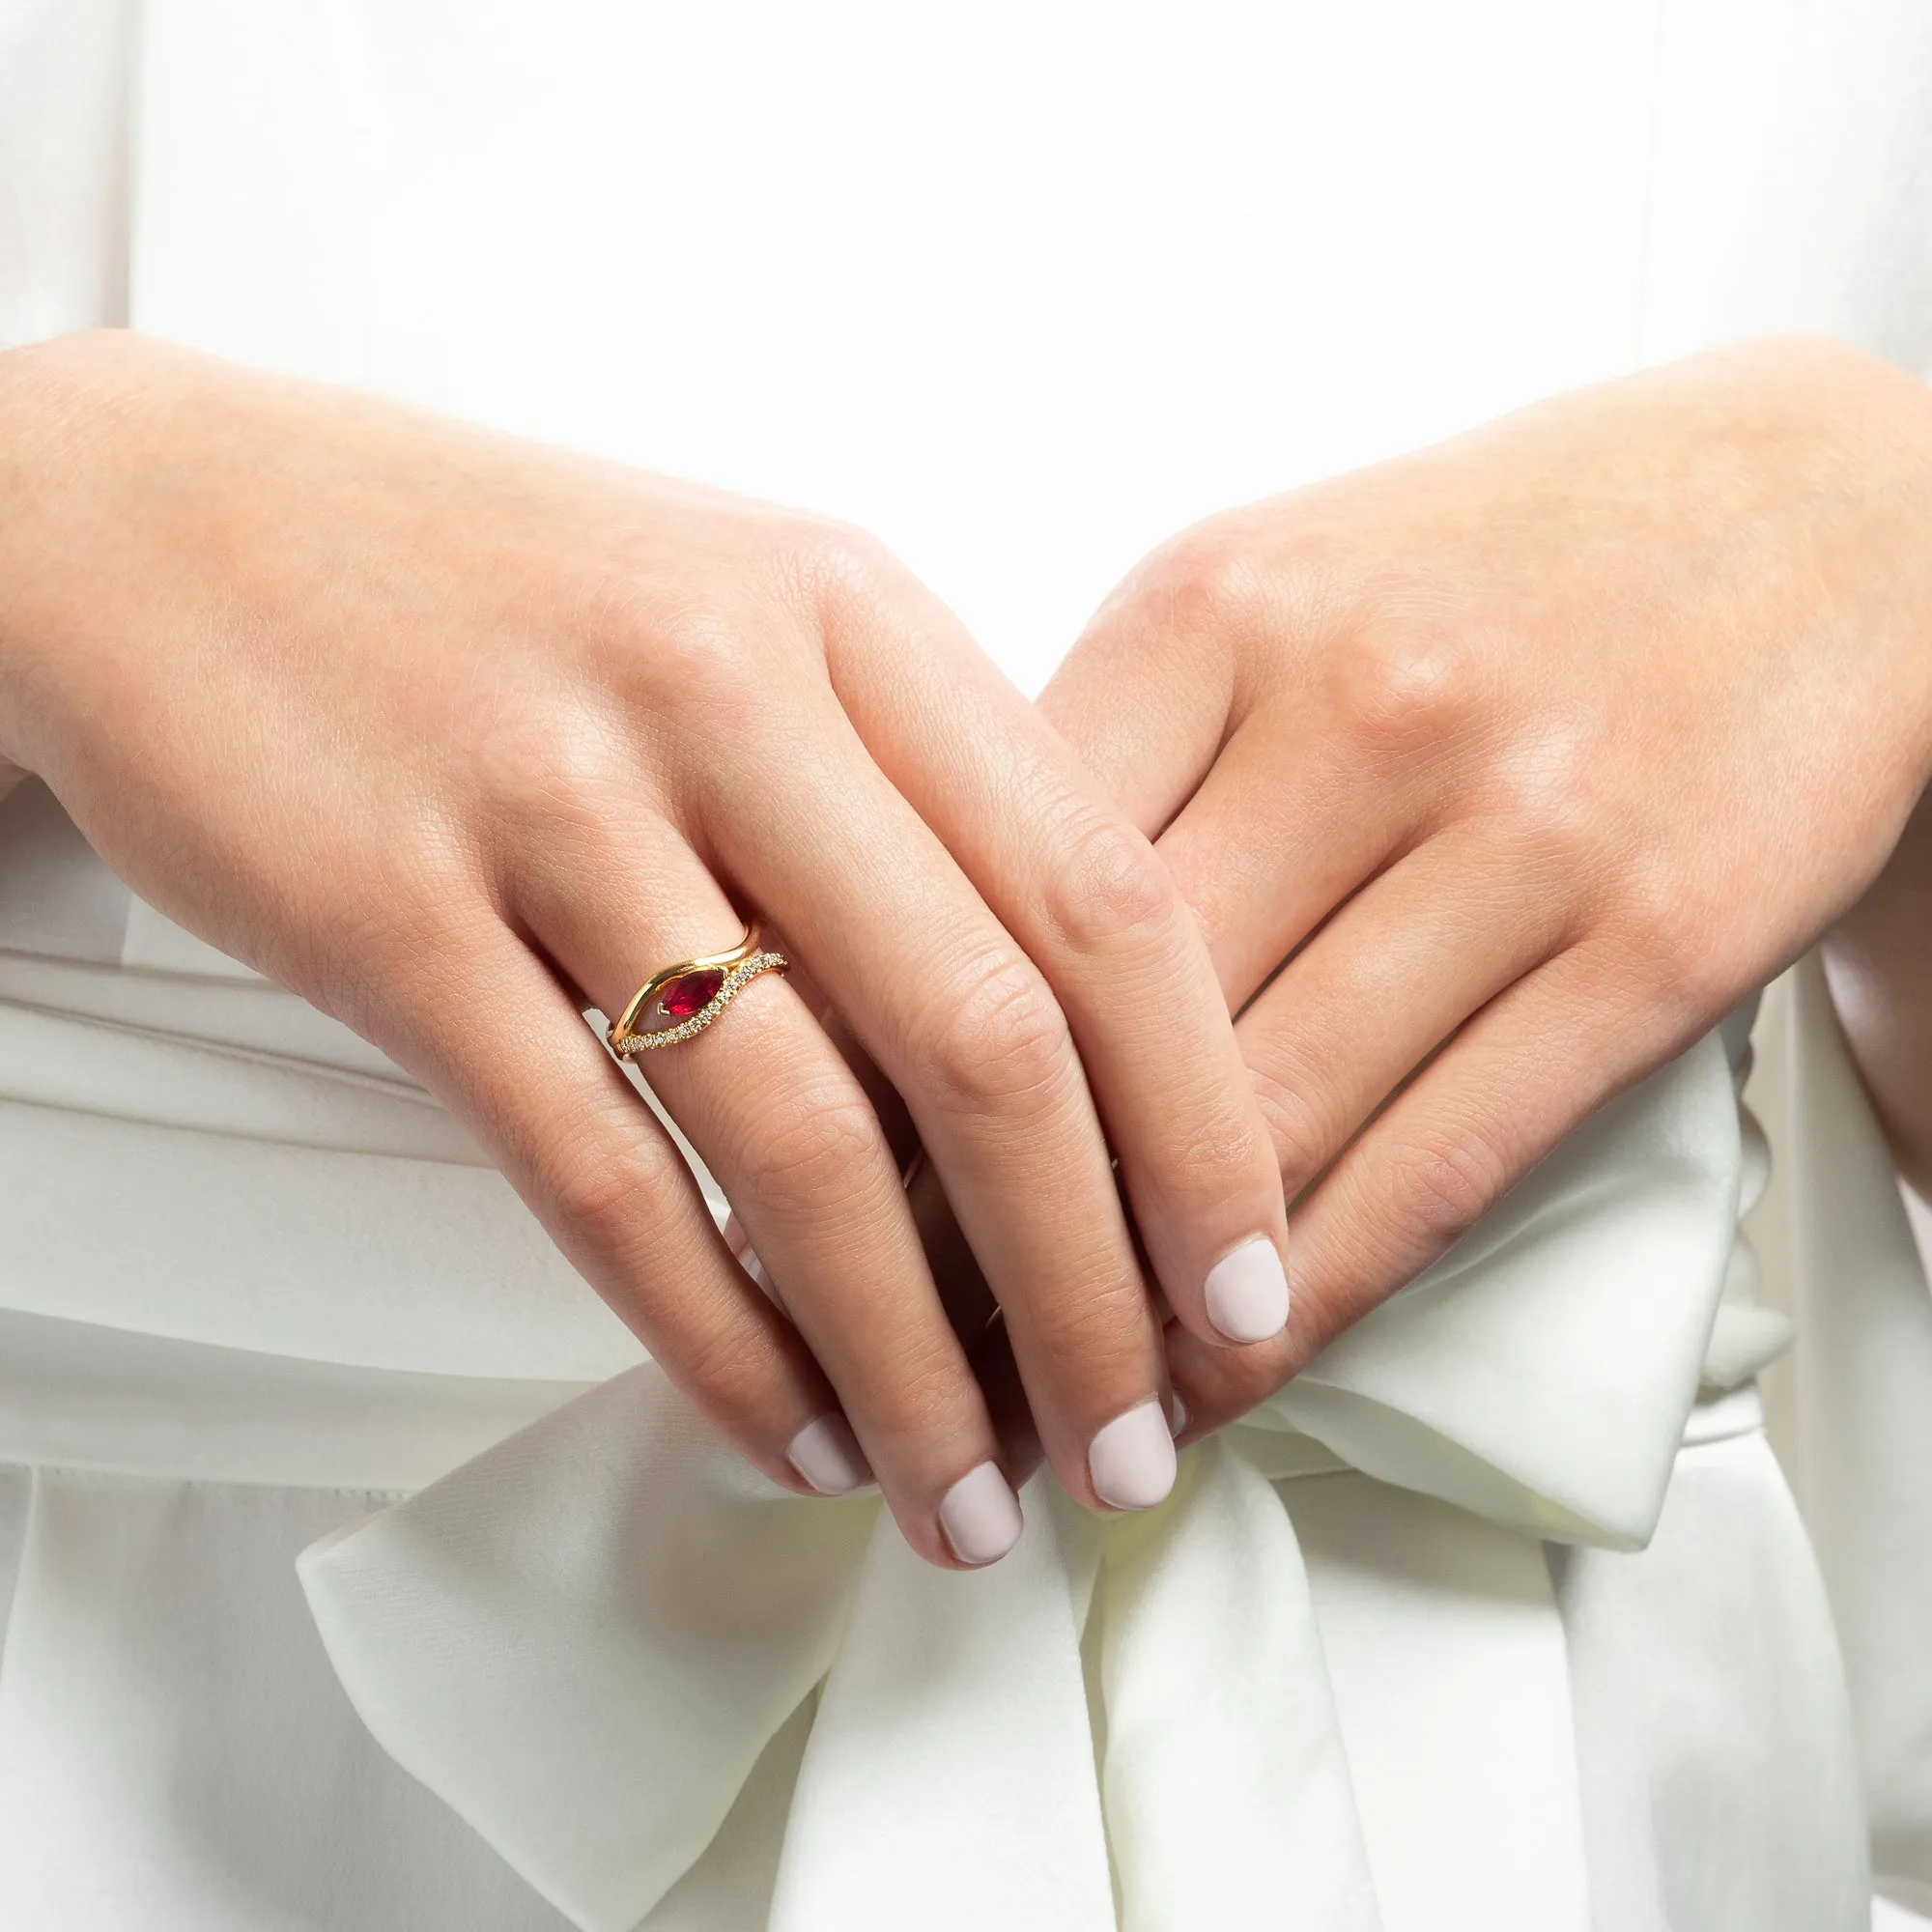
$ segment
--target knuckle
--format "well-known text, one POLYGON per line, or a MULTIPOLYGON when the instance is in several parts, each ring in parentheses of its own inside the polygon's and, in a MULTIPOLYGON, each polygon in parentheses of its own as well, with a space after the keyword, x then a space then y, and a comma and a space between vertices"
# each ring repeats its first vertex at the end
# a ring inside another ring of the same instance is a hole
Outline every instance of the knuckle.
POLYGON ((541 1157, 544 1192, 554 1212, 573 1233, 601 1254, 611 1254, 630 1247, 643 1234, 663 1196, 664 1169, 641 1143, 619 1143, 592 1148, 579 1135, 560 1141, 541 1157))
POLYGON ((1622 870, 1603 922, 1605 928, 1614 932, 1624 959, 1645 977, 1665 972, 1674 961, 1681 943, 1683 894, 1673 869, 1654 855, 1635 855, 1622 870))
POLYGON ((868 1431, 916 1457, 954 1427, 970 1395, 968 1373, 950 1333, 902 1338, 893 1353, 890 1373, 874 1378, 858 1406, 863 1408, 868 1431))
POLYGON ((783 1369, 769 1341, 757 1326, 735 1319, 736 1311, 720 1307, 710 1320, 694 1319, 687 1303, 674 1333, 657 1323, 652 1338, 654 1352, 674 1357, 680 1382, 721 1424, 749 1446, 758 1447, 769 1434, 771 1414, 784 1412, 782 1398, 774 1399, 783 1380, 783 1369))
POLYGON ((1411 1231, 1419 1245, 1433 1252, 1448 1245, 1505 1192, 1512 1177, 1509 1155, 1491 1134, 1466 1122, 1439 1122, 1399 1145, 1388 1157, 1388 1185, 1396 1227, 1411 1231))
POLYGON ((783 545, 802 582, 825 601, 872 600, 899 568, 883 542, 859 526, 823 518, 789 518, 783 545))
POLYGON ((1423 751, 1461 728, 1467 719, 1477 675, 1473 652, 1465 638, 1446 623, 1395 623, 1368 627, 1335 660, 1335 706, 1341 718, 1355 735, 1392 752, 1423 751))
POLYGON ((554 708, 493 734, 489 751, 488 781, 494 798, 515 822, 537 829, 542 835, 601 838, 616 810, 636 800, 639 770, 634 756, 626 756, 613 723, 588 709, 554 708))
POLYGON ((1576 880, 1594 866, 1605 824, 1615 818, 1600 791, 1588 738, 1581 731, 1550 730, 1511 751, 1497 788, 1503 822, 1507 826, 1515 863, 1533 867, 1545 876, 1576 880))
POLYGON ((850 1200, 856 1190, 869 1187, 874 1179, 881 1139, 878 1123, 862 1094, 810 1087, 768 1102, 738 1130, 732 1151, 736 1170, 754 1195, 768 1202, 781 1201, 797 1211, 813 1212, 850 1200))
POLYGON ((639 661, 648 677, 652 700, 658 708, 704 720, 707 743, 729 742, 764 713, 768 698, 771 666, 751 641, 755 631, 771 631, 774 622, 757 612, 727 611, 704 606, 690 606, 660 614, 647 639, 638 646, 639 661))
POLYGON ((615 569, 585 591, 571 615, 586 673, 602 689, 612 719, 640 708, 647 716, 694 717, 725 731, 764 704, 772 671, 770 640, 797 631, 782 595, 741 544, 704 557, 702 571, 676 573, 635 563, 615 569))
POLYGON ((1070 1065, 1070 1038, 1065 1021, 1045 983, 1032 964, 1016 953, 988 954, 946 989, 915 1031, 914 1057, 938 1084, 943 1099, 959 1110, 979 1112, 1045 1099, 1062 1092, 1070 1065))
POLYGON ((1292 1193, 1307 1182, 1334 1153, 1325 1114, 1314 1104, 1304 1087, 1283 1070, 1249 1067, 1250 1084, 1272 1145, 1285 1187, 1292 1193))
POLYGON ((1270 1193, 1277 1185, 1268 1152, 1243 1085, 1205 1094, 1199 1091, 1175 1096, 1172 1123, 1151 1159, 1135 1164, 1134 1180, 1168 1216, 1218 1219, 1236 1204, 1262 1205, 1271 1212, 1270 1193))
POLYGON ((1144 1385, 1151 1346, 1151 1307, 1144 1285, 1136 1277, 1082 1293, 1036 1298, 1020 1317, 1009 1310, 1009 1321, 1023 1332, 1015 1337, 1024 1354, 1037 1356, 1056 1364, 1062 1377, 1075 1371, 1086 1387, 1098 1390, 1144 1385))
POLYGON ((820 636, 826 650, 836 658, 841 645, 859 639, 880 640, 897 634, 895 612, 902 619, 909 604, 921 601, 917 583, 881 541, 861 527, 824 519, 793 517, 781 538, 791 604, 820 636))
POLYGON ((1731 944, 1722 934, 1709 930, 1702 922, 1680 914, 1673 931, 1656 937, 1647 950, 1648 982, 1655 988, 1659 1030, 1668 1036, 1700 1030, 1728 1010, 1761 975, 1762 969, 1740 963, 1731 944))
POLYGON ((1264 577, 1248 533, 1232 520, 1214 520, 1176 537, 1157 559, 1149 588, 1158 599, 1168 621, 1186 634, 1242 628, 1264 604, 1264 577))
POLYGON ((1162 934, 1172 927, 1181 905, 1177 886, 1150 841, 1134 826, 1102 811, 1086 811, 1060 841, 1065 858, 1050 883, 1047 912, 1051 924, 1067 943, 1082 953, 1108 950, 1139 937, 1162 934))
POLYGON ((1613 931, 1628 980, 1648 991, 1664 1012, 1687 1025, 1703 1024, 1738 998, 1751 975, 1734 954, 1736 939, 1707 913, 1693 882, 1678 876, 1674 868, 1660 865, 1642 868, 1625 879, 1608 929, 1613 931))

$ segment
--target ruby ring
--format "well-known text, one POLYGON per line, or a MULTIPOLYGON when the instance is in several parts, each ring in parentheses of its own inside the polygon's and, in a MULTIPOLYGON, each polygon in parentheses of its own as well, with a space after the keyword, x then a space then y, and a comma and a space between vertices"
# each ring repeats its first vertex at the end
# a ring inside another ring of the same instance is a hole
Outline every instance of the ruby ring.
POLYGON ((727 952, 679 962, 653 975, 630 1001, 607 1034, 607 1044, 620 1059, 684 1041, 712 1025, 744 987, 765 973, 783 970, 789 962, 781 952, 765 947, 761 926, 750 925, 741 943, 727 952))

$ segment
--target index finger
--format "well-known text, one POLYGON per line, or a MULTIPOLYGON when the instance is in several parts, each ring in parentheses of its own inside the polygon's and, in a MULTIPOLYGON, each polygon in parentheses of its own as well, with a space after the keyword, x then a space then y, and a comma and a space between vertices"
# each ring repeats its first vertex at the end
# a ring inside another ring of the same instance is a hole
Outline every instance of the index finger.
POLYGON ((1226 1002, 1197 922, 1149 838, 1103 796, 1071 751, 936 609, 925 612, 924 650, 867 654, 841 677, 841 696, 863 724, 875 719, 887 773, 936 832, 1049 984, 1065 1015, 1119 1166, 1153 1274, 1175 1311, 1203 1339, 1217 1345, 1251 1343, 1278 1332, 1288 1316, 1285 1214, 1266 1129, 1242 1066, 1226 1002))

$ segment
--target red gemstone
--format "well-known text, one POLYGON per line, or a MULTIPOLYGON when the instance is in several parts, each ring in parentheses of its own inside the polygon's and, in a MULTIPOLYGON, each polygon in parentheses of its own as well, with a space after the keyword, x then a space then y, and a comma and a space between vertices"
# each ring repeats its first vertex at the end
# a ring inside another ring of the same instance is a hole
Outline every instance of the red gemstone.
POLYGON ((685 975, 669 983, 659 995, 658 1004, 662 1011, 670 1018, 680 1020, 693 1016, 708 1005, 718 992, 723 982, 724 973, 718 969, 707 969, 685 975))

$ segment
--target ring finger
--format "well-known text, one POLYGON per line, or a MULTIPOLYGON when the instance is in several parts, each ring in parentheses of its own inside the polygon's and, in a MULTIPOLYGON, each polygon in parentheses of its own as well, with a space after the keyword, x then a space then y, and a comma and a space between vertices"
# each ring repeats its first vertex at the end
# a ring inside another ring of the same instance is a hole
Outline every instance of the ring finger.
MULTIPOLYGON (((749 982, 714 1026, 639 1058, 639 1070, 724 1188, 784 1308, 822 1367, 909 1543, 932 1561, 976 1564, 1003 1555, 1019 1531, 1019 1506, 999 1465, 999 1443, 964 1352, 946 1321, 902 1195, 897 1167, 866 1095, 818 1023, 781 978, 771 973, 749 982)), ((738 937, 739 922, 727 898, 674 831, 663 823, 625 830, 621 865, 595 866, 590 875, 625 879, 623 895, 589 894, 546 871, 525 883, 525 908, 546 948, 603 1012, 618 1013, 647 976, 674 961, 719 952, 738 937)))

